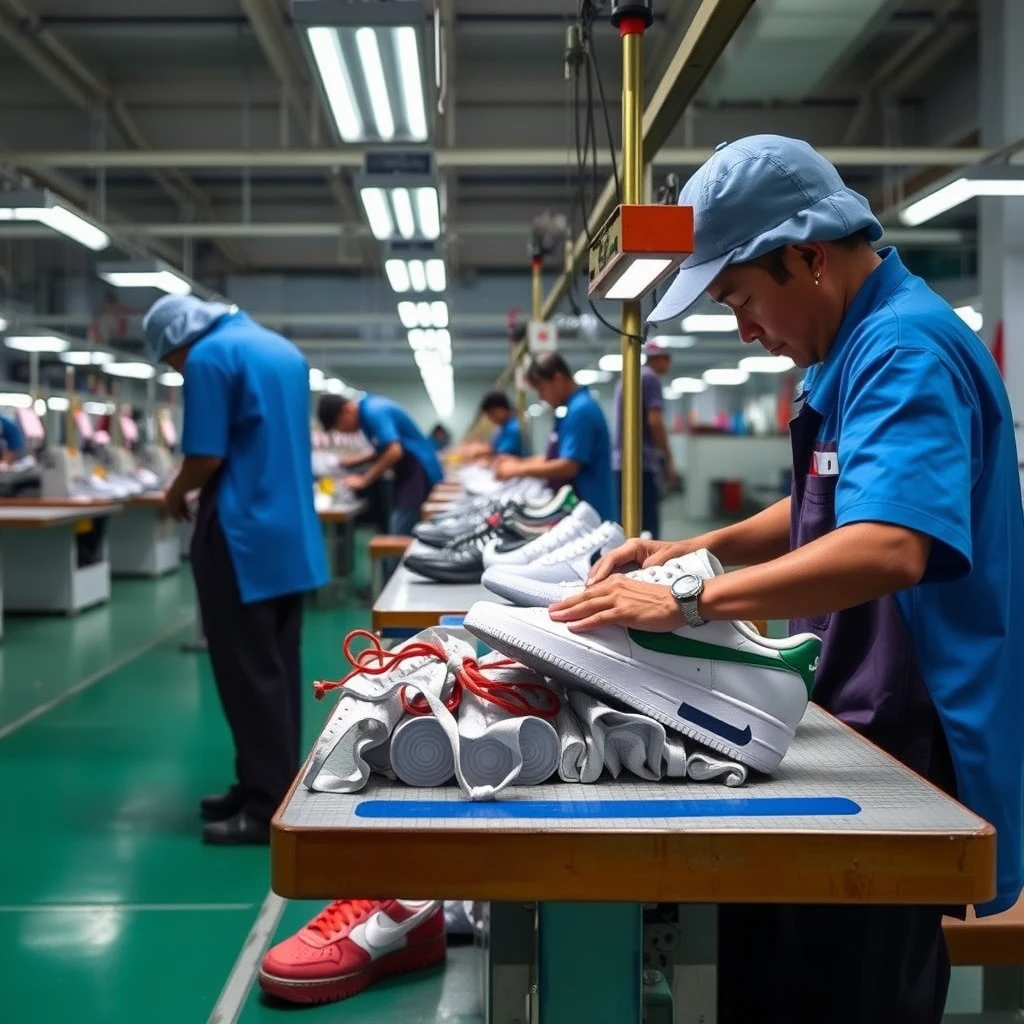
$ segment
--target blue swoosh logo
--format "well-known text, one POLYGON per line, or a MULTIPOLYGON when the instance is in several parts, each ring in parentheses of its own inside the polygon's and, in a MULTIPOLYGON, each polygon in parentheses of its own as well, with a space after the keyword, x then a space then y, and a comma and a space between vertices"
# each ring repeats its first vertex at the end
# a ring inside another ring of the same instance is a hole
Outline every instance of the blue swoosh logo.
POLYGON ((749 724, 741 729, 684 702, 679 708, 677 713, 680 718, 690 722, 704 730, 719 736, 735 746, 744 746, 750 743, 752 736, 749 724))

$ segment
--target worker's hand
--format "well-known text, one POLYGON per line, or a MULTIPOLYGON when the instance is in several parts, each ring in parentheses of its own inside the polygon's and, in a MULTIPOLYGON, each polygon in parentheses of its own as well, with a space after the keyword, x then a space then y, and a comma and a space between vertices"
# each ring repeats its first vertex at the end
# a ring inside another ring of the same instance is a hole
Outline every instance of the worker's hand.
POLYGON ((614 574, 645 566, 662 564, 674 555, 663 553, 673 551, 678 545, 674 542, 651 540, 633 538, 605 555, 592 567, 587 580, 588 586, 598 583, 614 574))
POLYGON ((686 624, 682 612, 667 586, 642 582, 617 574, 550 606, 549 615, 553 621, 564 622, 572 632, 585 632, 604 626, 616 625, 654 632, 668 632, 686 624))
POLYGON ((193 520, 186 493, 173 483, 164 496, 164 512, 173 519, 180 522, 187 522, 193 520))
POLYGON ((500 481, 511 479, 519 475, 519 459, 512 456, 503 456, 496 459, 493 466, 493 471, 495 478, 500 481))
POLYGON ((364 475, 352 474, 345 477, 343 482, 346 487, 353 491, 361 491, 365 489, 369 486, 369 482, 364 475))

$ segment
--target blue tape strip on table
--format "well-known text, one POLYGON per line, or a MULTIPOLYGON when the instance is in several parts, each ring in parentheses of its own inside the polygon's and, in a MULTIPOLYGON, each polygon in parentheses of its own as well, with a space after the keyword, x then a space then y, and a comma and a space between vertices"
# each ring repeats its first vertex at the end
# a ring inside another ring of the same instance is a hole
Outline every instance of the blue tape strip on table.
POLYGON ((861 810, 860 805, 847 797, 756 797, 701 799, 612 799, 555 801, 551 800, 512 800, 483 802, 427 800, 365 800, 355 807, 357 817, 380 819, 577 819, 709 818, 758 817, 817 817, 857 815, 861 810))

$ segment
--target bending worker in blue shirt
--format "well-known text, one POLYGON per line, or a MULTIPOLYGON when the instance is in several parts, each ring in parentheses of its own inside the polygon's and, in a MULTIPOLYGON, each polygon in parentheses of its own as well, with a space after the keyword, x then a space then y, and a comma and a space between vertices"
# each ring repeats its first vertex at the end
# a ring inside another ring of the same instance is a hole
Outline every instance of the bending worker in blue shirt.
MULTIPOLYGON (((552 617, 582 631, 608 623, 661 632, 713 620, 790 619, 790 631, 814 631, 823 641, 811 699, 970 808, 997 828, 996 895, 975 910, 981 916, 1011 908, 1022 891, 1024 823, 1024 693, 1019 672, 1024 650, 1024 523, 1012 412, 997 366, 980 338, 889 248, 872 248, 883 231, 863 197, 846 187, 835 168, 804 142, 778 136, 757 136, 720 147, 686 184, 678 201, 695 209, 695 248, 650 320, 675 320, 704 293, 736 313, 740 338, 807 367, 803 406, 791 423, 793 494, 744 522, 680 542, 630 541, 597 564, 583 592, 551 608, 552 617), (674 591, 611 573, 630 561, 654 565, 705 546, 736 571, 674 591)), ((943 912, 964 915, 964 907, 859 905, 722 907, 719 919, 719 1021, 817 1021, 833 1024, 940 1024, 951 972, 941 924, 943 912)))
POLYGON ((224 795, 203 799, 204 841, 223 844, 267 843, 270 819, 294 779, 300 763, 301 693, 300 644, 304 594, 326 583, 327 569, 321 531, 313 503, 308 364, 297 347, 226 305, 189 296, 166 296, 154 303, 143 322, 153 361, 163 361, 183 374, 183 466, 166 494, 166 508, 175 519, 189 519, 186 495, 201 488, 191 548, 191 562, 213 673, 235 746, 237 780, 224 795))
MULTIPOLYGON (((347 434, 362 431, 376 452, 376 457, 370 465, 359 473, 346 478, 347 485, 357 492, 368 488, 389 470, 394 472, 394 496, 389 525, 391 534, 409 535, 421 516, 421 508, 433 487, 443 479, 443 473, 434 446, 424 435, 406 411, 390 399, 368 393, 363 396, 323 394, 318 402, 318 418, 325 431, 337 430, 347 434)), ((398 562, 386 559, 381 568, 389 576, 398 562)))
POLYGON ((506 457, 496 460, 494 471, 498 480, 523 476, 542 478, 556 484, 571 483, 578 498, 589 503, 606 521, 617 521, 611 461, 611 444, 608 426, 603 413, 587 387, 577 385, 564 358, 555 351, 537 356, 527 372, 527 379, 543 401, 553 408, 565 407, 565 415, 555 420, 555 438, 548 454, 526 458, 506 457))
POLYGON ((3 446, 0 450, 0 463, 9 464, 26 454, 27 447, 24 433, 16 420, 5 415, 0 415, 0 442, 3 446))

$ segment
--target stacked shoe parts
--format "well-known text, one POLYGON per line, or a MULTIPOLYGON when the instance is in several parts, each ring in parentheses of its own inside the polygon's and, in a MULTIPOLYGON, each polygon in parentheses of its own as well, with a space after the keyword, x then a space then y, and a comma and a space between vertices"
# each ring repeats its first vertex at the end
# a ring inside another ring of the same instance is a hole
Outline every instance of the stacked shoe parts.
MULTIPOLYGON (((721 754, 764 773, 774 773, 788 749, 808 703, 820 650, 820 638, 808 633, 777 640, 762 637, 750 624, 738 621, 710 622, 700 628, 661 633, 607 626, 585 633, 574 633, 565 625, 552 620, 545 607, 513 607, 478 601, 465 617, 465 627, 489 646, 517 660, 545 676, 632 709, 721 754)), ((721 573, 723 568, 710 553, 702 550, 660 566, 628 572, 629 577, 666 587, 685 572, 708 578, 721 573)), ((528 599, 546 587, 554 600, 580 590, 583 583, 527 581, 523 586, 528 599)), ((517 595, 507 587, 502 595, 514 599, 517 595)))

